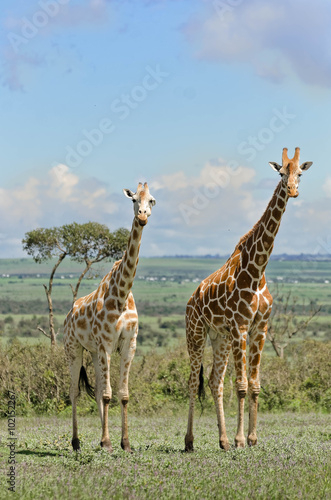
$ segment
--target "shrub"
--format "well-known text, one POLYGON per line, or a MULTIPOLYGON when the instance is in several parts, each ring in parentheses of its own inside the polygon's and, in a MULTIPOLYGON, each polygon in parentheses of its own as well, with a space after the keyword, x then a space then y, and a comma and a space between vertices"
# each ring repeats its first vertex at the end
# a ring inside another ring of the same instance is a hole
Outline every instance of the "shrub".
MULTIPOLYGON (((15 340, 0 351, 0 416, 5 417, 7 411, 8 389, 16 393, 17 415, 26 415, 32 412, 39 413, 65 413, 70 411, 69 389, 70 383, 69 373, 65 358, 63 346, 59 345, 52 349, 48 344, 40 343, 34 346, 15 340)), ((260 410, 274 411, 279 410, 314 410, 331 411, 331 344, 313 341, 306 341, 298 346, 292 346, 287 359, 266 356, 262 357, 261 377, 260 410)), ((174 410, 188 403, 188 380, 190 371, 187 351, 184 343, 161 355, 151 351, 143 357, 134 360, 131 368, 129 382, 131 411, 140 414, 153 413, 166 406, 174 410)), ((236 397, 233 390, 235 377, 232 359, 230 358, 224 389, 224 400, 225 408, 236 409, 236 397)), ((118 406, 119 354, 114 354, 111 361, 110 378, 113 394, 111 408, 118 406)), ((97 413, 97 405, 83 394, 79 401, 79 412, 84 413, 97 413)), ((212 364, 212 354, 209 346, 206 351, 204 361, 205 375, 205 386, 212 364)), ((94 383, 94 370, 90 355, 86 353, 84 361, 92 386, 94 383)), ((213 401, 210 391, 206 390, 205 408, 213 409, 213 401)))

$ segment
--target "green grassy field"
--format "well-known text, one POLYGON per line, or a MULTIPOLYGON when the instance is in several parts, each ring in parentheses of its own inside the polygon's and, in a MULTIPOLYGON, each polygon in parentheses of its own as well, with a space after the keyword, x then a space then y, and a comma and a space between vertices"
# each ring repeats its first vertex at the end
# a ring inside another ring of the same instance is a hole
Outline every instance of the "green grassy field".
MULTIPOLYGON (((78 453, 71 451, 71 421, 67 418, 17 418, 15 431, 17 436, 15 460, 16 494, 7 491, 6 479, 9 451, 6 447, 7 433, 6 421, 1 421, 1 498, 40 499, 50 498, 87 500, 92 498, 133 499, 215 499, 329 499, 331 495, 331 424, 328 416, 319 414, 264 414, 259 416, 258 427, 259 441, 257 447, 241 449, 231 448, 228 453, 219 449, 215 414, 199 416, 197 411, 195 430, 195 453, 189 454, 183 453, 183 445, 186 428, 186 414, 154 416, 149 418, 129 416, 131 446, 135 449, 132 455, 125 454, 120 447, 120 420, 118 414, 111 416, 110 431, 114 452, 109 454, 99 448, 100 426, 98 417, 79 417, 79 425, 82 450, 78 453)), ((228 437, 234 438, 236 423, 234 416, 228 415, 227 420, 228 437)))
MULTIPOLYGON (((146 279, 149 286, 153 283, 158 286, 171 287, 174 282, 188 287, 188 291, 193 291, 200 281, 223 265, 225 259, 161 258, 140 258, 135 285, 144 283, 146 279)), ((52 267, 52 262, 37 264, 31 259, 0 259, 0 298, 6 297, 24 299, 31 297, 31 293, 37 298, 44 298, 44 291, 41 285, 46 282, 52 267)), ((271 260, 268 265, 266 273, 268 281, 273 287, 277 284, 300 285, 304 283, 320 285, 327 285, 321 288, 329 291, 329 299, 331 295, 331 262, 281 261, 275 261, 271 260)), ((74 282, 83 267, 66 259, 61 265, 56 275, 54 295, 63 296, 70 299, 71 295, 69 284, 74 282)), ((88 279, 84 281, 82 287, 87 293, 95 288, 101 279, 111 268, 111 263, 103 262, 94 267, 94 279, 88 279)), ((146 294, 146 289, 141 290, 146 294)))

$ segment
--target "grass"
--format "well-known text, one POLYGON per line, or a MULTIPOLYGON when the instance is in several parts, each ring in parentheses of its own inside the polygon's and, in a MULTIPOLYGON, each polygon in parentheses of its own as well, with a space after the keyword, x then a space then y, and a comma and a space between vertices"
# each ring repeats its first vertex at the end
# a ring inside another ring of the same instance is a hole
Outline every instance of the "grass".
MULTIPOLYGON (((120 415, 111 416, 111 436, 114 452, 110 455, 99 448, 100 426, 98 417, 79 417, 79 425, 82 448, 80 453, 71 452, 71 424, 68 418, 18 418, 16 432, 18 437, 16 449, 16 494, 6 493, 5 479, 8 467, 5 460, 9 453, 5 445, 7 436, 6 421, 1 421, 1 498, 40 499, 48 498, 61 499, 73 498, 78 499, 103 498, 121 499, 170 498, 207 499, 211 498, 238 499, 326 499, 331 497, 331 425, 329 416, 320 414, 261 414, 258 422, 259 442, 257 447, 239 450, 232 447, 228 453, 218 449, 218 438, 215 414, 200 416, 197 409, 195 428, 195 451, 192 455, 183 453, 183 442, 186 429, 186 415, 168 415, 149 417, 129 416, 131 446, 136 450, 132 455, 125 454, 120 447, 120 415)), ((228 437, 234 438, 236 424, 234 416, 227 416, 228 437)))

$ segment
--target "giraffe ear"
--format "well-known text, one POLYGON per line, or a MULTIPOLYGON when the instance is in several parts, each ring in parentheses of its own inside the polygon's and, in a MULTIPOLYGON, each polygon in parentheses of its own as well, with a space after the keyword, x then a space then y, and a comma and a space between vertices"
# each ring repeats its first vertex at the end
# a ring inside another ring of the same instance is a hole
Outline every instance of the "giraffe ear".
POLYGON ((304 171, 309 169, 313 163, 314 162, 307 162, 303 163, 300 167, 301 170, 304 171))
POLYGON ((269 162, 269 164, 273 169, 274 170, 278 172, 280 171, 282 167, 277 163, 275 162, 269 162))
POLYGON ((123 192, 125 196, 131 199, 132 199, 132 198, 135 193, 134 193, 129 189, 123 189, 123 192))

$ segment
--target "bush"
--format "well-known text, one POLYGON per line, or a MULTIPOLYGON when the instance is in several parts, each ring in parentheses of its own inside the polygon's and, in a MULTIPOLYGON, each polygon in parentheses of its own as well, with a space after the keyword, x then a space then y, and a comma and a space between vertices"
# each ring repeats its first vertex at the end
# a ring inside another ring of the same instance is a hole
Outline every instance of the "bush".
POLYGON ((32 409, 38 413, 50 412, 56 411, 59 405, 68 404, 68 370, 64 358, 63 347, 57 347, 53 349, 42 343, 35 345, 25 344, 15 339, 3 349, 0 356, 0 382, 1 386, 0 411, 1 416, 5 416, 7 408, 7 396, 8 390, 15 392, 16 396, 17 410, 17 414, 22 415, 28 414, 32 409))
MULTIPOLYGON (((17 415, 26 415, 32 412, 57 414, 70 411, 69 389, 70 383, 69 373, 62 345, 52 348, 47 344, 30 345, 16 340, 1 349, 0 356, 0 416, 5 417, 7 411, 8 389, 16 393, 17 415)), ((305 341, 299 345, 290 347, 288 359, 264 356, 262 359, 261 376, 260 410, 272 411, 279 410, 312 410, 331 411, 331 344, 313 341, 305 341)), ((130 371, 129 386, 131 411, 140 414, 153 413, 166 406, 174 410, 188 403, 188 381, 190 370, 186 346, 183 344, 162 355, 150 352, 142 358, 134 360, 130 371)), ((236 397, 233 393, 234 372, 231 357, 230 359, 224 389, 224 408, 236 409, 236 397)), ((111 361, 110 380, 113 392, 111 408, 118 406, 119 354, 114 354, 111 361)), ((83 394, 79 401, 79 412, 84 413, 97 413, 97 405, 83 394)), ((85 352, 84 361, 90 381, 94 386, 94 370, 90 355, 85 352)), ((211 348, 207 348, 204 360, 205 375, 205 386, 212 364, 211 348)), ((203 407, 210 409, 214 406, 210 391, 206 389, 206 400, 203 407)))
POLYGON ((259 400, 261 409, 272 410, 282 409, 299 410, 314 410, 319 409, 323 411, 331 411, 331 379, 330 375, 331 371, 331 342, 324 343, 312 340, 308 340, 296 345, 292 345, 288 350, 288 356, 286 359, 262 357, 261 376, 261 391, 259 400))

